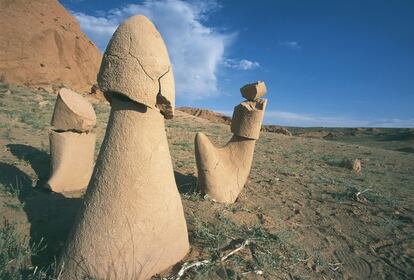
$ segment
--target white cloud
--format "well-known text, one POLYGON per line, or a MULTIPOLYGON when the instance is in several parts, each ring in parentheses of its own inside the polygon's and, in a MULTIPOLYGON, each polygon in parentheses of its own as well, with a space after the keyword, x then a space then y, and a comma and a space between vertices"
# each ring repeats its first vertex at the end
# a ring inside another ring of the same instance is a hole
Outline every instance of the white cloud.
POLYGON ((282 41, 284 42, 280 42, 279 45, 280 45, 287 48, 294 50, 302 49, 301 48, 301 47, 297 41, 282 41))
MULTIPOLYGON (((200 99, 218 94, 217 73, 220 65, 226 65, 222 62, 226 60, 224 56, 225 50, 235 39, 236 33, 225 32, 206 26, 203 22, 219 7, 216 1, 197 1, 185 2, 181 0, 146 0, 141 4, 129 4, 120 8, 110 10, 106 12, 97 11, 95 16, 77 12, 72 12, 78 20, 82 29, 96 44, 103 52, 106 47, 107 43, 118 25, 127 18, 135 14, 144 14, 152 20, 162 35, 166 43, 173 66, 176 84, 176 91, 178 95, 191 99, 200 99)), ((231 67, 242 70, 258 68, 260 63, 242 59, 240 60, 230 60, 234 62, 231 67)))
POLYGON ((222 63, 225 67, 231 68, 239 70, 251 70, 256 69, 260 67, 260 65, 258 62, 245 59, 238 60, 234 59, 224 59, 222 63))
MULTIPOLYGON (((381 119, 361 119, 349 117, 343 117, 323 116, 302 114, 283 111, 271 110, 265 112, 264 121, 265 124, 272 124, 286 126, 309 127, 378 127, 397 128, 414 127, 414 119, 383 118, 381 119)), ((232 116, 233 111, 221 111, 219 112, 229 116, 232 116)))

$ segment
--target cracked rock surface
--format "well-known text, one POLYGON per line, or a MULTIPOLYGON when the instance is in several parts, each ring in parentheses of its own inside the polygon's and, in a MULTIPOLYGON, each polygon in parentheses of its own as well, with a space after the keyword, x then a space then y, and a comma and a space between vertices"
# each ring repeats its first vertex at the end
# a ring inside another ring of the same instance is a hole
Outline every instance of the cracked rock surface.
POLYGON ((144 16, 138 15, 128 19, 118 27, 108 45, 103 58, 98 79, 99 86, 103 92, 113 92, 120 93, 126 96, 130 99, 153 109, 159 109, 166 118, 172 118, 174 114, 175 98, 175 87, 172 69, 167 50, 161 36, 152 23, 144 16))
POLYGON ((79 94, 63 87, 59 92, 56 102, 54 111, 51 123, 54 128, 51 132, 49 137, 50 143, 51 165, 51 176, 45 187, 52 191, 71 196, 78 196, 87 187, 93 171, 96 135, 90 131, 96 123, 96 116, 92 106, 86 99, 79 94))
POLYGON ((60 279, 147 279, 177 263, 187 254, 189 247, 187 228, 180 196, 176 185, 163 118, 173 117, 174 105, 174 83, 166 48, 158 32, 149 20, 142 16, 134 16, 122 24, 115 33, 104 56, 98 81, 106 97, 111 104, 111 111, 104 139, 84 201, 79 211, 60 260, 59 266, 63 271, 60 279))

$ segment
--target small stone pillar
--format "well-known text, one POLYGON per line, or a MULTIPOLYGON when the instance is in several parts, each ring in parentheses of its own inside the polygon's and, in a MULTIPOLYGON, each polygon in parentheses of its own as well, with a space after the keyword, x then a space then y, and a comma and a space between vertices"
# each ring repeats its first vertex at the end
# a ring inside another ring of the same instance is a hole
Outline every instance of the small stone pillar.
POLYGON ((266 89, 265 83, 260 81, 256 83, 247 85, 241 88, 242 96, 248 99, 234 108, 231 126, 231 131, 233 135, 229 141, 224 147, 220 148, 215 147, 207 137, 207 136, 200 132, 196 134, 195 141, 195 155, 198 172, 198 186, 203 194, 207 194, 217 202, 229 204, 234 203, 244 186, 249 175, 253 158, 255 144, 259 136, 267 100, 259 98, 265 95, 266 89))
POLYGON ((96 116, 92 106, 86 99, 79 94, 63 87, 58 94, 51 123, 53 128, 50 134, 51 176, 45 187, 52 191, 71 196, 75 193, 80 193, 86 189, 93 171, 96 135, 90 131, 96 123, 96 116))

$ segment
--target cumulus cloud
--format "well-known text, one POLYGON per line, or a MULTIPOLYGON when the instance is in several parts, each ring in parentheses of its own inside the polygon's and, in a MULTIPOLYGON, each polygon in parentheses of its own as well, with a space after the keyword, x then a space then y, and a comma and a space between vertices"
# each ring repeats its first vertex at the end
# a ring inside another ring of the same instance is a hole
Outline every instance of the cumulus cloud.
MULTIPOLYGON (((325 116, 304 114, 282 111, 270 110, 265 112, 264 121, 265 124, 273 124, 285 126, 310 127, 375 127, 398 128, 410 128, 414 127, 414 119, 383 118, 379 119, 361 119, 348 117, 325 116)), ((220 112, 231 117, 232 111, 222 111, 220 112)))
POLYGON ((301 47, 297 41, 282 41, 284 42, 280 42, 279 45, 289 49, 296 50, 300 49, 301 47))
POLYGON ((234 59, 224 59, 222 63, 224 66, 230 68, 240 70, 251 70, 256 69, 260 67, 260 65, 258 62, 245 59, 238 60, 234 59))
MULTIPOLYGON (((157 0, 146 0, 140 4, 131 4, 104 12, 100 11, 93 16, 78 12, 72 12, 78 20, 82 29, 95 43, 103 52, 115 28, 126 18, 135 14, 143 14, 152 20, 162 35, 166 43, 173 66, 176 83, 176 94, 192 99, 199 99, 218 94, 218 87, 217 74, 220 65, 223 65, 225 49, 234 41, 237 33, 225 32, 204 25, 205 20, 219 7, 217 2, 209 1, 157 0)), ((235 69, 245 70, 257 68, 260 64, 245 59, 237 60, 232 64, 235 69)))

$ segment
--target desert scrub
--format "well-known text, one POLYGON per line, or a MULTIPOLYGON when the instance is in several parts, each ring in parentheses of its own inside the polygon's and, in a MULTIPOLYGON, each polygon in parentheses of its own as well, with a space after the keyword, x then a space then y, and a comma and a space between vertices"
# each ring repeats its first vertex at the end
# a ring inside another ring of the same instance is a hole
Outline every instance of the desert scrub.
POLYGON ((43 248, 41 243, 36 245, 30 245, 26 238, 23 238, 18 232, 15 224, 5 220, 1 226, 0 231, 0 279, 34 279, 32 280, 38 279, 51 280, 52 278, 48 276, 46 272, 38 270, 30 265, 30 258, 38 252, 42 250, 43 248))
POLYGON ((246 273, 253 273, 261 270, 265 275, 270 275, 276 270, 281 269, 286 265, 296 264, 305 257, 305 253, 299 246, 295 245, 292 239, 293 234, 289 231, 282 231, 275 233, 271 233, 264 228, 259 224, 252 227, 242 226, 238 226, 228 219, 223 214, 218 213, 216 219, 219 221, 213 223, 204 221, 193 215, 189 215, 190 233, 190 239, 192 244, 197 244, 197 247, 202 248, 204 253, 208 254, 210 263, 192 272, 188 279, 209 279, 215 274, 221 276, 223 274, 235 279, 246 273), (246 244, 244 248, 224 260, 222 258, 235 249, 241 246, 242 244, 246 244))

